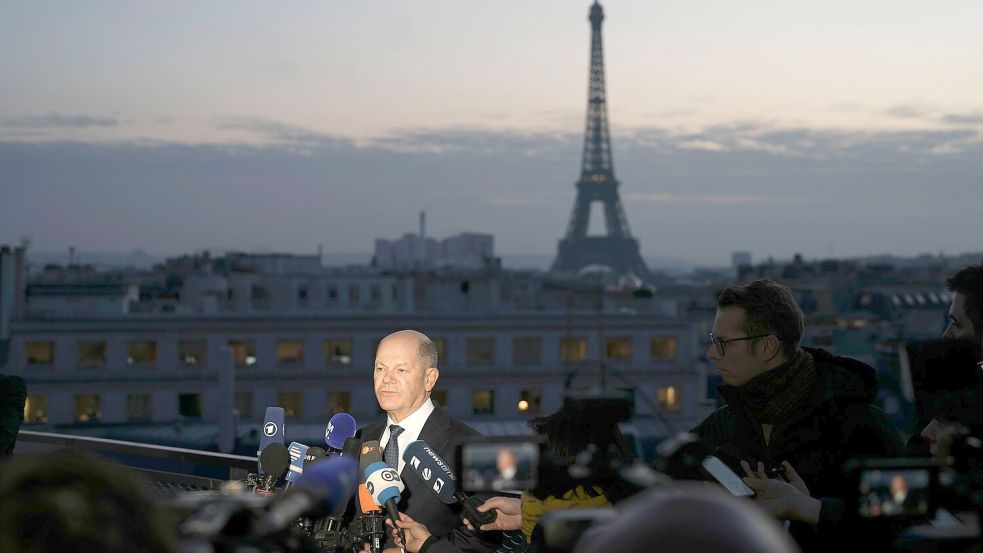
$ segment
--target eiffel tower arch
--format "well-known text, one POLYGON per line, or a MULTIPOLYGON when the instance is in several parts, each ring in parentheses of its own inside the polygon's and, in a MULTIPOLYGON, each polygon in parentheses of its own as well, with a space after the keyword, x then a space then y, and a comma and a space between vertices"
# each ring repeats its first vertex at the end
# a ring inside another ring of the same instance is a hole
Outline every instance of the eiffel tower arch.
POLYGON ((651 282, 651 276, 640 254, 638 241, 631 235, 618 192, 619 184, 614 174, 607 114, 601 26, 604 16, 602 7, 595 1, 590 9, 589 18, 591 25, 591 53, 586 123, 580 180, 575 183, 577 194, 572 213, 565 235, 559 242, 557 255, 550 270, 559 273, 576 273, 588 267, 601 266, 608 268, 616 278, 643 283, 651 282), (596 202, 603 210, 606 234, 598 236, 587 236, 591 208, 596 202))

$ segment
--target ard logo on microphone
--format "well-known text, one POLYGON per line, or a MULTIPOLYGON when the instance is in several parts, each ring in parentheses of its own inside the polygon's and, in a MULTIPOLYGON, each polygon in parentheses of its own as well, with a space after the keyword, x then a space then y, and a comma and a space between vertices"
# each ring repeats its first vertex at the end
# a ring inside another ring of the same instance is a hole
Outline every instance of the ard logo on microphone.
POLYGON ((273 422, 267 422, 264 427, 264 434, 269 437, 273 436, 277 433, 278 429, 278 425, 273 422))
POLYGON ((437 493, 440 493, 444 484, 444 481, 439 478, 437 478, 433 486, 433 490, 437 493))
POLYGON ((432 472, 430 468, 426 467, 424 467, 422 471, 422 476, 424 480, 429 481, 430 480, 432 476, 432 472))

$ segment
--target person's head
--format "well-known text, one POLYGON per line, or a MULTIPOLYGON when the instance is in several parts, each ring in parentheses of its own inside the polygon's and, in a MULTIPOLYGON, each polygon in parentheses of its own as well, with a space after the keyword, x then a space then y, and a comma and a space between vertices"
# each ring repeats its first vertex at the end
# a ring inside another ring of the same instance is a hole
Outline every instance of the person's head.
POLYGON ((712 342, 708 350, 708 357, 714 364, 726 384, 739 387, 761 374, 784 363, 798 351, 804 328, 804 316, 788 287, 772 280, 758 280, 745 285, 733 285, 723 290, 717 302, 718 307, 712 330, 712 342))
POLYGON ((402 330, 389 335, 381 341, 376 352, 374 374, 374 390, 380 407, 387 412, 394 421, 399 422, 419 408, 430 396, 439 375, 437 353, 435 344, 422 333, 411 330, 402 330))
POLYGON ((139 553, 160 553, 173 550, 175 528, 158 507, 143 492, 144 488, 126 468, 87 458, 76 451, 63 454, 19 455, 6 462, 0 470, 0 551, 7 553, 74 552, 83 553, 99 553, 109 551, 123 551, 139 553))
POLYGON ((500 474, 507 475, 510 477, 514 476, 518 465, 518 459, 511 449, 507 448, 501 448, 497 451, 496 460, 496 467, 500 474))
POLYGON ((947 278, 945 282, 946 289, 952 294, 952 299, 949 312, 949 323, 944 333, 944 337, 948 339, 972 341, 979 347, 983 338, 983 264, 965 266, 947 278))

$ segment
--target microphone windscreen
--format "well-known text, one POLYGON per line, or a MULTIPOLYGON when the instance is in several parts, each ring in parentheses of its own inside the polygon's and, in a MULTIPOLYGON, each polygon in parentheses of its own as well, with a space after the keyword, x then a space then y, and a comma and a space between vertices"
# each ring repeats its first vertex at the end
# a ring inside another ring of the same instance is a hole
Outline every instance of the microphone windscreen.
POLYGON ((400 498, 400 494, 403 490, 404 486, 396 470, 381 462, 377 462, 368 466, 366 470, 366 480, 365 485, 375 503, 380 505, 384 505, 391 499, 398 503, 400 498))
POLYGON ((357 438, 352 437, 345 440, 344 446, 340 455, 351 458, 357 461, 359 456, 362 445, 362 441, 357 438))
POLYGON ((403 453, 403 459, 407 466, 411 470, 434 492, 443 503, 450 504, 455 502, 456 482, 457 478, 454 472, 446 462, 423 440, 416 440, 408 445, 403 453))
POLYGON ((260 465, 264 472, 276 477, 278 479, 283 476, 287 469, 290 461, 289 453, 286 447, 282 443, 274 442, 267 446, 260 455, 260 465))
POLYGON ((381 507, 373 500, 372 496, 368 491, 366 485, 363 483, 358 486, 358 501, 360 509, 363 514, 373 511, 380 511, 381 507))
POLYGON ((324 458, 326 455, 326 451, 322 448, 315 446, 310 448, 309 447, 305 456, 304 466, 305 470, 308 466, 310 466, 324 458))
POLYGON ((325 441, 328 446, 334 449, 342 449, 346 439, 354 436, 356 429, 356 421, 350 414, 342 412, 334 415, 329 421, 326 427, 325 434, 325 441))
POLYGON ((290 482, 296 482, 304 471, 305 459, 308 449, 307 445, 296 442, 292 442, 288 447, 290 462, 286 479, 290 482))
POLYGON ((362 443, 359 460, 359 474, 364 476, 366 474, 365 469, 373 463, 382 461, 382 455, 380 449, 380 445, 378 440, 370 440, 362 443))
POLYGON ((341 503, 346 503, 353 494, 358 480, 356 463, 352 460, 339 457, 332 457, 316 464, 305 471, 295 485, 316 490, 325 499, 322 507, 325 512, 334 511, 341 503))

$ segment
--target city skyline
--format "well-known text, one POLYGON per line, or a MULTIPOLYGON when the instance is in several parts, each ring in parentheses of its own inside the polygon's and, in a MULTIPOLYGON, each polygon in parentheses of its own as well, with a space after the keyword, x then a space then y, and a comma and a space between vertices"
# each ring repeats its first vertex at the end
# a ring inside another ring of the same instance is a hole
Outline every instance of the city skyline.
MULTIPOLYGON (((28 235, 40 251, 134 251, 169 256, 207 248, 286 251, 369 252, 373 240, 414 231, 417 212, 426 208, 434 236, 473 231, 494 234, 501 255, 550 255, 564 232, 577 178, 586 95, 589 39, 588 2, 497 3, 493 5, 433 1, 413 4, 307 4, 290 10, 262 4, 159 5, 46 3, 13 5, 0 23, 0 63, 6 75, 0 92, 0 243, 16 243, 28 235)), ((671 5, 605 1, 605 56, 614 160, 625 208, 643 254, 723 266, 734 250, 750 250, 756 258, 820 257, 979 251, 976 215, 983 164, 983 103, 974 95, 983 85, 976 63, 983 51, 983 7, 958 4, 820 3, 775 9, 764 3, 736 6, 721 2, 671 5)))

